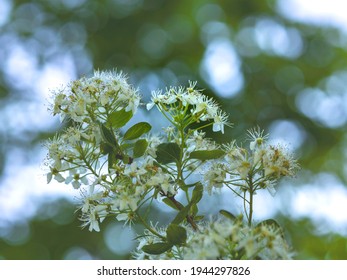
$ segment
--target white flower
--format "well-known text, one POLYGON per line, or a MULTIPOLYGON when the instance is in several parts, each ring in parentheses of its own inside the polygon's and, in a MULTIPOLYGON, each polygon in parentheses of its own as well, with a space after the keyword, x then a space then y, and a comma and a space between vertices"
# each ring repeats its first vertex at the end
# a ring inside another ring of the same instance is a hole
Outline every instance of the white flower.
POLYGON ((119 221, 123 221, 128 220, 129 216, 129 214, 127 213, 121 213, 123 214, 118 214, 116 217, 117 220, 119 221))
POLYGON ((195 130, 192 136, 189 137, 186 141, 187 147, 187 151, 190 152, 191 152, 197 149, 197 150, 205 148, 206 149, 207 144, 204 137, 206 133, 204 132, 195 130))
POLYGON ((98 232, 100 231, 99 223, 96 217, 96 215, 95 211, 92 211, 89 216, 89 221, 87 221, 87 224, 89 224, 89 231, 93 231, 94 230, 98 232))
POLYGON ((272 176, 276 178, 283 176, 293 176, 298 168, 298 164, 286 150, 281 146, 274 147, 270 145, 264 150, 266 151, 263 156, 262 161, 264 168, 265 176, 272 176))
POLYGON ((203 120, 207 120, 206 113, 210 105, 209 104, 209 99, 207 98, 203 98, 202 96, 199 101, 197 98, 196 102, 196 106, 194 110, 192 110, 192 114, 195 115, 199 115, 199 119, 203 120))
POLYGON ((199 93, 193 92, 188 92, 188 93, 183 95, 182 98, 182 102, 183 106, 186 106, 187 104, 192 105, 196 105, 198 104, 200 99, 201 99, 201 95, 199 93))
POLYGON ((107 207, 109 206, 105 205, 95 205, 97 206, 92 206, 89 211, 89 213, 84 213, 81 219, 84 222, 82 226, 84 227, 88 225, 89 225, 89 231, 93 231, 93 230, 98 232, 100 231, 99 222, 102 222, 108 214, 107 207))
POLYGON ((250 150, 254 151, 255 149, 260 148, 263 146, 268 138, 268 134, 266 135, 264 135, 264 131, 262 129, 261 131, 259 127, 249 130, 248 129, 248 134, 250 142, 250 150))
POLYGON ((234 142, 232 142, 227 148, 227 153, 225 157, 228 164, 230 168, 229 169, 230 171, 234 171, 236 170, 241 179, 246 179, 249 171, 251 170, 252 166, 250 159, 248 157, 248 151, 245 149, 236 146, 234 142))
POLYGON ((89 182, 86 176, 81 176, 81 174, 83 174, 87 172, 88 171, 84 168, 74 168, 76 169, 72 169, 69 171, 70 175, 66 178, 65 183, 68 184, 72 182, 72 186, 76 189, 78 189, 81 185, 82 182, 84 185, 88 185, 89 183, 89 182))
POLYGON ((68 127, 65 132, 62 136, 63 140, 65 140, 70 146, 74 146, 78 142, 81 140, 82 133, 81 129, 80 129, 76 127, 68 127))
POLYGON ((49 184, 51 182, 52 178, 58 182, 61 183, 65 181, 65 178, 61 175, 60 171, 55 168, 50 167, 51 171, 46 174, 47 180, 47 184, 49 184))
POLYGON ((147 104, 146 107, 147 110, 151 110, 154 106, 154 105, 159 104, 164 97, 164 95, 160 92, 162 91, 152 91, 152 96, 151 100, 152 102, 147 104))
POLYGON ((224 135, 224 126, 230 126, 229 122, 228 121, 228 117, 226 113, 222 111, 219 110, 214 116, 213 119, 214 119, 213 126, 213 130, 214 132, 221 131, 224 135))
POLYGON ((64 94, 64 90, 59 90, 57 93, 53 92, 54 95, 55 93, 54 100, 54 101, 52 105, 52 114, 54 115, 62 113, 62 110, 67 107, 65 106, 68 104, 66 99, 66 95, 64 94))
POLYGON ((159 105, 157 106, 164 105, 168 105, 173 103, 177 101, 177 97, 172 91, 172 90, 166 94, 161 94, 163 93, 159 90, 160 91, 153 91, 151 100, 152 102, 147 104, 146 106, 147 110, 148 110, 152 109, 154 105, 159 105))
POLYGON ((162 172, 158 172, 147 181, 146 185, 150 187, 155 186, 160 186, 163 191, 165 194, 169 193, 173 194, 176 193, 174 186, 170 181, 171 177, 167 174, 162 172))
POLYGON ((148 143, 148 147, 147 148, 146 153, 154 158, 156 158, 156 154, 157 146, 162 143, 163 139, 157 136, 152 136, 147 139, 148 143))
POLYGON ((131 87, 127 82, 125 76, 121 73, 116 73, 111 71, 105 72, 95 71, 93 76, 89 78, 83 77, 69 84, 69 86, 62 89, 59 89, 53 92, 54 95, 53 114, 57 114, 57 113, 68 116, 74 121, 78 123, 87 123, 89 124, 97 118, 105 120, 107 112, 106 107, 111 106, 113 110, 119 110, 123 109, 135 113, 140 101, 140 97, 136 90, 131 87))
POLYGON ((83 213, 87 213, 90 209, 93 206, 100 203, 100 202, 103 197, 103 192, 100 191, 96 192, 95 191, 95 187, 94 185, 90 185, 88 189, 88 191, 84 190, 81 191, 82 198, 83 204, 82 202, 80 208, 82 212, 83 213))
POLYGON ((267 185, 266 183, 266 188, 270 194, 270 195, 274 197, 276 193, 276 190, 273 184, 274 183, 268 183, 267 185))
POLYGON ((128 212, 117 214, 116 219, 119 221, 125 221, 124 223, 124 227, 127 223, 128 224, 131 226, 131 225, 134 221, 135 217, 135 213, 131 211, 132 212, 128 212))
POLYGON ((146 109, 149 111, 150 110, 154 107, 155 103, 153 102, 149 103, 146 104, 146 109))
POLYGON ((65 181, 65 179, 60 173, 56 173, 54 176, 54 179, 60 183, 61 183, 65 181))
POLYGON ((137 208, 137 204, 139 199, 140 198, 136 196, 123 191, 123 192, 120 193, 114 201, 114 207, 118 208, 121 211, 131 209, 129 210, 135 211, 137 208))
POLYGON ((208 167, 207 171, 204 174, 204 181, 206 182, 207 186, 206 185, 209 194, 211 194, 212 188, 222 188, 224 184, 224 182, 226 178, 226 172, 224 166, 220 164, 216 164, 214 163, 213 165, 208 167))
POLYGON ((139 167, 137 162, 133 162, 132 164, 126 166, 124 170, 124 175, 131 177, 133 179, 133 183, 136 183, 136 181, 140 181, 140 177, 145 174, 147 173, 147 172, 143 166, 139 167))
POLYGON ((140 97, 137 92, 137 90, 129 88, 128 90, 120 92, 122 93, 118 95, 118 100, 123 102, 126 104, 125 111, 132 111, 133 115, 135 113, 139 105, 140 101, 140 97))
POLYGON ((51 181, 53 177, 53 176, 52 172, 48 172, 46 176, 47 178, 47 183, 48 185, 51 181))

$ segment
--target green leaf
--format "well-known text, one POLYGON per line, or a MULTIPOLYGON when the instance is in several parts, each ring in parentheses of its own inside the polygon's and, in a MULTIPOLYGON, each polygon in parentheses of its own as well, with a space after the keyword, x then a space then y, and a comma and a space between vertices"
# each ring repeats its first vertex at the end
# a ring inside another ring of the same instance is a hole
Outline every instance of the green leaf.
POLYGON ((148 254, 158 255, 163 253, 167 251, 172 248, 173 245, 169 243, 165 242, 158 242, 160 243, 149 244, 151 245, 146 245, 142 247, 142 251, 143 251, 148 254))
POLYGON ((154 190, 153 197, 155 199, 159 198, 158 197, 159 191, 160 193, 160 188, 157 188, 154 190))
POLYGON ((177 162, 179 161, 180 153, 180 149, 177 143, 163 143, 157 146, 156 156, 156 160, 160 163, 163 164, 167 164, 173 162, 177 162))
POLYGON ((132 111, 125 111, 123 108, 122 110, 113 112, 108 116, 108 123, 114 128, 120 128, 124 126, 132 117, 133 115, 132 111))
POLYGON ((112 131, 105 126, 104 124, 100 124, 100 129, 101 135, 103 139, 105 142, 113 147, 115 147, 117 146, 117 142, 114 135, 112 131))
POLYGON ((131 164, 133 162, 133 158, 132 158, 129 156, 125 154, 121 155, 121 158, 124 164, 131 164))
POLYGON ((216 150, 200 150, 191 152, 190 155, 189 159, 197 159, 203 161, 207 160, 216 159, 221 157, 226 154, 225 153, 224 151, 219 149, 214 149, 216 150))
POLYGON ((281 227, 276 220, 272 219, 268 219, 266 220, 265 220, 257 224, 257 227, 262 225, 271 226, 278 228, 282 228, 281 227))
POLYGON ((124 143, 120 145, 120 149, 123 151, 127 150, 134 147, 135 143, 131 142, 126 142, 128 143, 124 143))
POLYGON ((226 210, 223 210, 223 209, 219 211, 220 214, 233 221, 237 219, 236 218, 233 214, 226 210))
POLYGON ((263 225, 266 226, 272 227, 278 229, 282 237, 284 238, 284 233, 282 228, 276 220, 272 219, 269 219, 265 220, 261 222, 256 225, 257 228, 263 226, 263 225))
POLYGON ((141 122, 134 125, 127 130, 124 135, 124 140, 131 140, 139 138, 139 137, 145 133, 149 132, 151 129, 152 128, 150 124, 146 122, 141 122))
POLYGON ((180 223, 185 219, 189 212, 191 206, 189 203, 188 205, 181 209, 179 213, 176 216, 172 222, 172 224, 178 224, 180 223))
POLYGON ((177 204, 181 205, 180 206, 180 208, 178 208, 178 207, 173 201, 166 197, 166 199, 165 197, 162 201, 167 205, 176 210, 180 210, 181 209, 185 207, 181 204, 181 203, 177 201, 177 204))
POLYGON ((170 244, 175 245, 181 245, 185 243, 187 238, 187 234, 185 228, 175 224, 170 224, 167 229, 166 234, 167 232, 167 239, 170 244))
POLYGON ((111 153, 113 151, 113 147, 109 144, 105 142, 101 142, 100 145, 100 152, 104 155, 111 153))
POLYGON ((191 216, 195 217, 198 212, 198 208, 197 204, 193 204, 190 210, 191 216))
POLYGON ((145 152, 147 148, 148 144, 147 140, 143 139, 139 139, 141 140, 136 141, 133 149, 133 156, 134 158, 138 158, 142 156, 145 152))
POLYGON ((116 162, 117 164, 117 161, 115 153, 113 151, 109 153, 108 156, 108 169, 111 169, 116 162))
POLYGON ((192 195, 191 202, 192 204, 196 204, 202 199, 203 193, 203 187, 201 183, 197 183, 197 184, 194 189, 192 195))
POLYGON ((106 154, 104 155, 108 154, 108 169, 111 169, 116 162, 117 164, 117 160, 116 156, 119 151, 120 151, 115 137, 112 131, 113 130, 108 129, 105 125, 100 123, 100 130, 103 141, 105 141, 100 144, 100 149, 101 153, 106 154))
POLYGON ((203 215, 199 215, 194 217, 194 221, 199 221, 205 218, 204 217, 203 215))

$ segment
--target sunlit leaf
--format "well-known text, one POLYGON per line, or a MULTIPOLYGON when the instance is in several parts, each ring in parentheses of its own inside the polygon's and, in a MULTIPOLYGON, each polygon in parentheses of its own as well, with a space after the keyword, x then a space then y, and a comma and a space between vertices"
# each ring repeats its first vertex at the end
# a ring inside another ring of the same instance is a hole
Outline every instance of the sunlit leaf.
POLYGON ((113 151, 113 147, 109 144, 105 142, 101 142, 100 145, 100 152, 104 155, 108 154, 113 151))
POLYGON ((148 245, 143 246, 142 249, 145 253, 150 254, 156 255, 161 254, 172 248, 173 245, 166 242, 159 242, 161 243, 156 243, 148 245))
POLYGON ((162 201, 167 205, 176 210, 178 210, 184 208, 184 207, 180 202, 176 201, 176 204, 171 200, 168 198, 164 198, 162 201))
POLYGON ((189 158, 192 159, 197 159, 203 161, 207 160, 216 159, 221 157, 226 154, 225 153, 223 150, 216 149, 214 150, 200 150, 191 152, 189 158))
POLYGON ((220 214, 233 221, 237 219, 236 218, 233 214, 226 210, 223 210, 223 209, 219 211, 220 214))
POLYGON ((193 204, 190 210, 191 215, 194 217, 195 217, 198 212, 198 208, 197 204, 193 204))
POLYGON ((128 143, 124 143, 120 145, 120 149, 123 151, 127 150, 134 147, 135 143, 131 142, 126 142, 128 143))
POLYGON ((115 153, 113 151, 109 153, 108 156, 108 168, 110 169, 112 168, 114 164, 116 164, 117 161, 115 153))
POLYGON ((170 224, 167 229, 166 233, 167 233, 167 242, 173 245, 181 245, 185 243, 187 238, 187 234, 185 228, 182 227, 176 224, 170 224))
POLYGON ((122 127, 131 119, 133 115, 132 111, 125 111, 123 108, 123 110, 112 112, 109 116, 107 122, 108 120, 109 126, 110 124, 112 128, 120 128, 122 127))
POLYGON ((176 216, 172 222, 172 224, 178 224, 180 223, 185 219, 189 212, 191 206, 189 203, 188 205, 181 209, 179 213, 176 216))
POLYGON ((101 136, 105 142, 113 147, 116 147, 117 143, 117 142, 114 135, 112 131, 105 126, 104 124, 100 124, 100 128, 101 136))
POLYGON ((147 148, 148 144, 147 140, 143 139, 139 139, 141 140, 136 141, 133 149, 133 157, 136 158, 143 156, 147 148))
POLYGON ((203 219, 204 219, 205 216, 203 215, 199 215, 194 217, 194 221, 199 221, 203 219))
POLYGON ((163 164, 167 164, 172 162, 176 162, 179 160, 180 154, 180 150, 179 146, 175 143, 163 143, 159 145, 158 145, 156 153, 156 159, 159 163, 163 164))
POLYGON ((197 184, 193 190, 192 194, 191 203, 196 204, 200 201, 203 195, 203 187, 201 183, 197 183, 197 184))
POLYGON ((139 123, 138 123, 129 128, 125 133, 123 139, 126 140, 131 140, 139 138, 141 136, 146 133, 150 131, 152 127, 151 126, 149 123, 145 122, 141 122, 139 123))

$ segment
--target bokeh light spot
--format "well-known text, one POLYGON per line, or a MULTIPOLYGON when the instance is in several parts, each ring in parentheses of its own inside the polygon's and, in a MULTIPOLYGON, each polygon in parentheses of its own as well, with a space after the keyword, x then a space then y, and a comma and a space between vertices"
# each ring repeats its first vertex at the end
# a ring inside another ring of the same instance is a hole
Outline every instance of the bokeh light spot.
POLYGON ((222 97, 229 98, 227 97, 232 97, 239 93, 242 88, 244 84, 243 76, 240 69, 240 61, 231 42, 226 39, 216 39, 209 44, 205 53, 201 66, 201 74, 203 77, 210 85, 215 92, 222 97))
POLYGON ((333 128, 337 128, 343 126, 347 121, 347 112, 345 106, 344 100, 344 96, 333 94, 329 94, 317 88, 309 88, 304 90, 297 96, 296 101, 296 105, 301 112, 308 117, 323 125, 327 127, 333 128))
POLYGON ((64 259, 67 260, 92 260, 93 258, 93 257, 86 249, 79 247, 71 247, 65 254, 64 259))
POLYGON ((166 33, 162 28, 150 25, 142 28, 139 32, 139 42, 142 49, 143 53, 153 59, 159 59, 165 56, 169 50, 168 47, 169 46, 168 37, 166 33))
POLYGON ((135 244, 134 239, 136 236, 134 232, 130 227, 124 226, 121 224, 109 224, 104 233, 104 236, 105 242, 108 248, 114 253, 120 255, 125 255, 130 253, 130 251, 134 249, 135 244))
POLYGON ((300 34, 296 29, 292 28, 286 28, 279 23, 271 19, 261 19, 256 23, 255 30, 255 34, 256 40, 260 48, 264 51, 271 55, 275 55, 280 56, 291 58, 296 58, 302 53, 303 47, 303 43, 300 34))
POLYGON ((5 24, 6 24, 9 18, 12 8, 12 2, 8 0, 0 0, 0 12, 1 10, 0 17, 0 27, 5 24))
POLYGON ((306 138, 306 133, 304 129, 297 123, 293 121, 289 120, 277 120, 272 123, 269 128, 269 132, 271 136, 271 142, 276 143, 288 144, 288 149, 295 150, 301 147, 304 142, 306 138))

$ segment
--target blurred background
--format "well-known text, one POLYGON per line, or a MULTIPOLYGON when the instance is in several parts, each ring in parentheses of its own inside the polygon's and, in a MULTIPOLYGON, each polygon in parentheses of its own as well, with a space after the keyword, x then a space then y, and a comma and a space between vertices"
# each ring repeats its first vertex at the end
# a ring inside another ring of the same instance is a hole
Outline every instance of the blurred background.
MULTIPOLYGON (((274 198, 265 192, 258 195, 255 207, 257 219, 276 218, 285 229, 288 239, 297 254, 296 259, 347 259, 347 58, 347 32, 346 3, 342 0, 263 0, 178 1, 162 0, 39 0, 35 1, 15 0, 0 0, 0 259, 127 259, 136 244, 133 239, 141 229, 136 225, 129 229, 111 219, 104 222, 100 233, 91 233, 86 229, 81 230, 75 206, 79 193, 64 184, 46 184, 43 165, 46 152, 41 144, 60 128, 59 120, 48 113, 47 106, 51 90, 83 75, 90 75, 94 69, 107 70, 118 69, 128 73, 130 82, 139 88, 145 101, 149 100, 151 90, 174 85, 187 85, 189 80, 196 80, 205 93, 216 98, 230 115, 234 128, 226 130, 226 134, 216 134, 218 142, 222 143, 234 139, 244 142, 246 130, 258 125, 270 133, 273 141, 286 143, 299 159, 302 168, 296 178, 282 181, 274 198)), ((230 211, 236 211, 231 197, 219 197, 230 211)), ((200 206, 206 214, 213 212, 212 203, 200 206)), ((151 115, 144 110, 142 116, 151 120, 151 115)), ((166 214, 158 212, 159 221, 166 214)))

